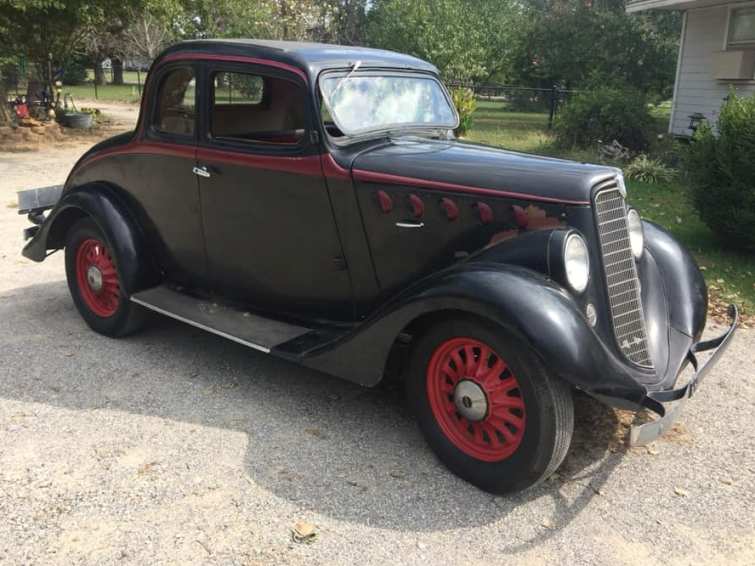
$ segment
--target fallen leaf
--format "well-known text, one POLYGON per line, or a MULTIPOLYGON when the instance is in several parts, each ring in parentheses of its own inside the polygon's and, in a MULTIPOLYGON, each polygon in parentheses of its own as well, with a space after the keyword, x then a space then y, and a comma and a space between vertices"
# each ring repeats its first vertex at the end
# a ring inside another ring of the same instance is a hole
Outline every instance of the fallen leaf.
POLYGON ((313 543, 317 536, 314 525, 305 521, 298 521, 292 529, 292 540, 297 543, 313 543))
POLYGON ((153 471, 153 468, 158 465, 158 462, 150 462, 144 464, 138 468, 137 472, 139 475, 143 475, 153 471))

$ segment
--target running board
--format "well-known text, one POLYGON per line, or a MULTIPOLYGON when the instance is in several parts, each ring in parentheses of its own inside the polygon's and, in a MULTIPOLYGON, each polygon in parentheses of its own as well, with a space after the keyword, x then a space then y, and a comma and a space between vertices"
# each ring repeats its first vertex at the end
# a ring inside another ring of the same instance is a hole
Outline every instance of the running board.
POLYGON ((131 301, 146 308, 268 354, 274 348, 308 334, 311 329, 274 320, 219 304, 199 299, 180 292, 166 286, 158 286, 131 296, 131 301))

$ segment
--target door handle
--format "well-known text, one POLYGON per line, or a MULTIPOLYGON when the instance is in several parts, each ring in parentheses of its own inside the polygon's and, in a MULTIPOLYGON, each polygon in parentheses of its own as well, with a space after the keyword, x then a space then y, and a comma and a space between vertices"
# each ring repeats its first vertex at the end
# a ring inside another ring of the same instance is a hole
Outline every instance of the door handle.
POLYGON ((211 173, 208 170, 206 166, 199 167, 195 166, 192 170, 195 175, 205 178, 207 178, 211 177, 211 173))
POLYGON ((423 222, 396 222, 396 226, 400 228, 403 228, 416 229, 425 227, 423 222))

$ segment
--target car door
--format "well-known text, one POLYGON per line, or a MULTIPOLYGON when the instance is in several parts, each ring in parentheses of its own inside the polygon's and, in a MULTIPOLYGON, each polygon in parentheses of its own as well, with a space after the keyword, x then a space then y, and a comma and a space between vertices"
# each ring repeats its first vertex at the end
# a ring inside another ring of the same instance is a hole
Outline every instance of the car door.
POLYGON ((188 63, 172 63, 156 69, 155 90, 150 89, 146 115, 142 119, 143 135, 123 164, 121 171, 129 191, 139 204, 140 211, 146 216, 142 224, 148 230, 156 233, 149 235, 161 265, 170 280, 191 285, 202 284, 206 275, 206 262, 199 197, 199 185, 193 170, 196 164, 197 100, 196 78, 198 67, 188 63))
POLYGON ((258 310, 334 320, 350 320, 353 316, 353 304, 349 277, 320 163, 320 146, 311 141, 312 115, 303 78, 291 72, 258 64, 208 63, 204 75, 206 96, 203 102, 206 117, 197 152, 204 231, 209 268, 215 288, 221 293, 243 301, 258 310))

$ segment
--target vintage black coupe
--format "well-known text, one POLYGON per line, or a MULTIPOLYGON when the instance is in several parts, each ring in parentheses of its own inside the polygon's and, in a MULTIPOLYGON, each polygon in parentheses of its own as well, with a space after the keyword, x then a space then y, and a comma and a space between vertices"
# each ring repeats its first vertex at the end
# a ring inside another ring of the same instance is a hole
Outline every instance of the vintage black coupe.
POLYGON ((389 51, 313 44, 246 40, 203 40, 175 44, 156 59, 150 71, 136 130, 97 144, 78 161, 64 186, 20 192, 20 210, 32 220, 23 254, 36 262, 63 248, 70 294, 85 321, 97 332, 116 338, 137 330, 151 309, 258 350, 371 387, 389 373, 400 376, 427 442, 449 469, 481 488, 498 493, 527 488, 551 474, 566 456, 573 428, 573 395, 576 389, 615 407, 652 411, 658 418, 632 429, 630 442, 645 444, 661 434, 725 348, 736 326, 737 308, 731 307, 732 326, 716 340, 699 341, 706 321, 707 289, 693 258, 663 228, 645 221, 626 203, 624 179, 618 169, 504 151, 456 140, 457 113, 432 64, 389 51), (691 363, 691 377, 679 387, 677 377, 691 363), (698 366, 696 353, 713 351, 706 364, 698 366))

